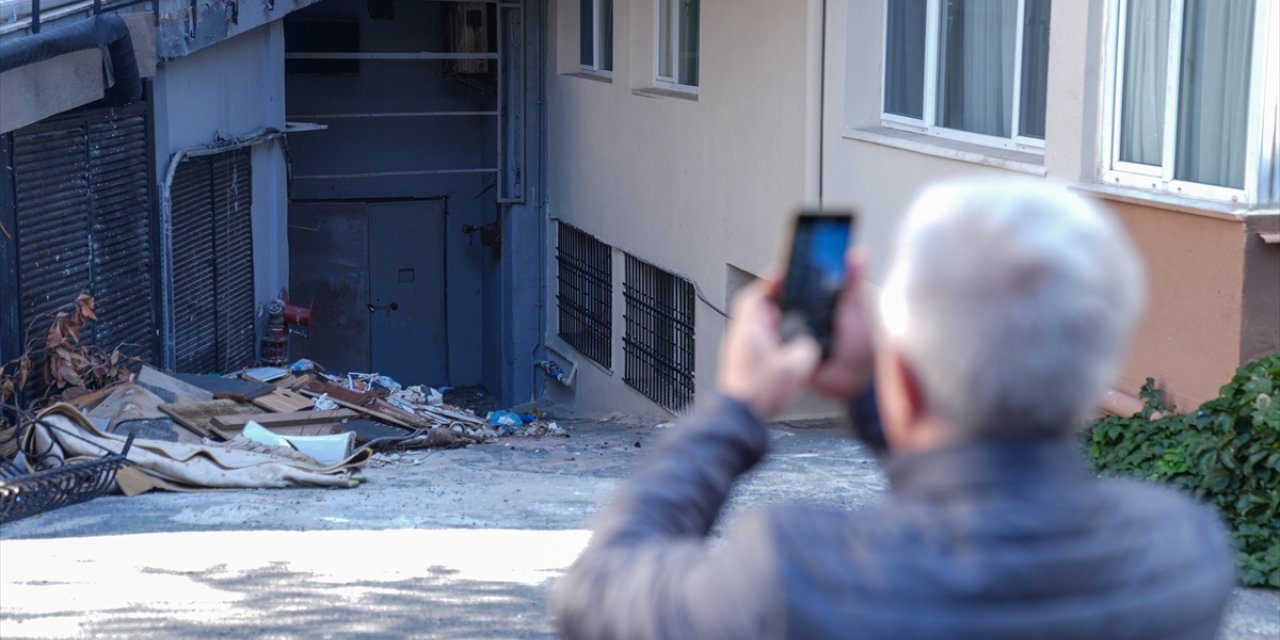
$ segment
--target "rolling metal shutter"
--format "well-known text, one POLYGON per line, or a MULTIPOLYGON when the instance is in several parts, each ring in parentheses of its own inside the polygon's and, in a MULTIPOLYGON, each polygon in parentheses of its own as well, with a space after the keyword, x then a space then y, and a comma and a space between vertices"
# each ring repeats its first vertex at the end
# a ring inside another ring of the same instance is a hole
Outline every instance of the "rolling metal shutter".
POLYGON ((148 121, 149 107, 144 103, 116 109, 94 109, 48 120, 13 132, 13 173, 16 215, 17 277, 20 320, 23 332, 34 322, 47 325, 47 316, 68 306, 80 291, 94 296, 100 321, 90 324, 80 340, 108 350, 126 344, 128 353, 155 362, 157 348, 152 211, 148 121))
POLYGON ((186 159, 177 168, 171 190, 172 208, 174 330, 174 351, 177 370, 187 372, 225 372, 252 364, 255 356, 254 295, 252 248, 250 151, 245 149, 186 159))

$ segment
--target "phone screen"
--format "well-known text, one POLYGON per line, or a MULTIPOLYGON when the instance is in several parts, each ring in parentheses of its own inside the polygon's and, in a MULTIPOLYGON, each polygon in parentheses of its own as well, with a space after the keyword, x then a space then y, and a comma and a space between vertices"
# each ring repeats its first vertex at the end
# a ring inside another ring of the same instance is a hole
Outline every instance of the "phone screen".
POLYGON ((818 340, 825 355, 830 353, 832 334, 832 321, 837 297, 846 277, 846 263, 845 256, 853 236, 853 215, 849 213, 831 214, 803 213, 796 217, 787 269, 779 302, 782 313, 781 333, 785 340, 801 333, 808 333, 818 340))

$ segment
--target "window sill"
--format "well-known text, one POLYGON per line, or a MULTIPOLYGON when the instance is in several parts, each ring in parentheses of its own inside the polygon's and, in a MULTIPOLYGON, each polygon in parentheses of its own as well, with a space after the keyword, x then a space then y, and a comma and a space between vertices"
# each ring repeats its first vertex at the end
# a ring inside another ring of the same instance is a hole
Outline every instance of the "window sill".
POLYGON ((995 148, 885 127, 876 126, 862 129, 846 129, 842 134, 844 138, 905 150, 932 156, 989 166, 1043 177, 1047 172, 1041 155, 1027 152, 995 148))
POLYGON ((655 87, 641 88, 631 90, 632 94, 637 96, 649 98, 672 98, 695 102, 699 100, 698 93, 655 87))
POLYGON ((1241 221, 1250 216, 1261 215, 1277 215, 1277 208, 1264 206, 1253 208, 1237 203, 1212 201, 1145 189, 1104 184, 1080 184, 1072 187, 1073 190, 1102 199, 1154 207, 1177 212, 1234 221, 1241 221))
POLYGON ((562 73, 561 75, 565 77, 570 77, 579 78, 609 84, 613 82, 612 76, 601 72, 595 72, 583 70, 576 72, 562 73))

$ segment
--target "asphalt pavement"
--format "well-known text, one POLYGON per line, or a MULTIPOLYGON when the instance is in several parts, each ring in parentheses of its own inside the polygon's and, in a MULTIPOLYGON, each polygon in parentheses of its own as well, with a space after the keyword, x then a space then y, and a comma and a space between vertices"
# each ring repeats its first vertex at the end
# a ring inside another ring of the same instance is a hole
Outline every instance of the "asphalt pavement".
MULTIPOLYGON (((545 603, 546 587, 587 543, 589 522, 636 462, 670 429, 618 420, 561 422, 571 437, 509 438, 462 449, 409 452, 380 459, 364 471, 369 481, 356 489, 300 489, 147 494, 132 498, 111 495, 0 526, 0 638, 122 637, 139 638, 554 638, 545 603)), ((737 488, 720 522, 730 522, 744 507, 790 500, 807 500, 858 508, 884 499, 886 484, 874 460, 838 428, 809 424, 773 427, 771 457, 737 488)), ((1273 591, 1238 590, 1223 638, 1234 640, 1280 639, 1280 595, 1273 591)))

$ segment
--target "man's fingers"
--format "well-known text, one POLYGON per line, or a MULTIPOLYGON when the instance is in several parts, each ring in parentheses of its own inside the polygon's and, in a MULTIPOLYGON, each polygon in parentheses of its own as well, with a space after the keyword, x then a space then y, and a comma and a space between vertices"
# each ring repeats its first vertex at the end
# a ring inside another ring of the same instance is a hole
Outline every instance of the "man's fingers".
POLYGON ((807 335, 800 335, 785 343, 781 351, 779 360, 782 368, 793 380, 807 380, 821 361, 821 347, 815 339, 807 335))
POLYGON ((747 312, 760 304, 760 303, 766 296, 766 291, 767 283, 761 280, 757 280, 740 288, 734 295, 730 305, 730 315, 737 316, 747 312))
POLYGON ((846 294, 851 293, 857 293, 860 289, 862 277, 866 264, 866 256, 862 249, 858 248, 852 248, 845 254, 846 268, 846 273, 845 280, 842 287, 842 293, 846 294))

